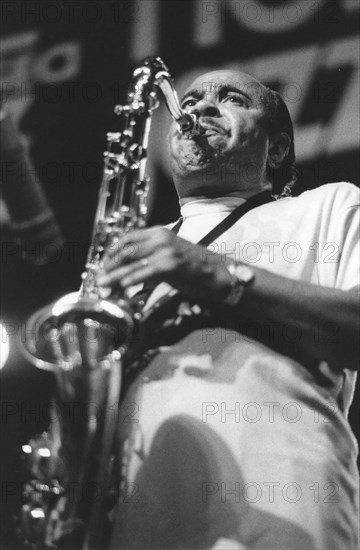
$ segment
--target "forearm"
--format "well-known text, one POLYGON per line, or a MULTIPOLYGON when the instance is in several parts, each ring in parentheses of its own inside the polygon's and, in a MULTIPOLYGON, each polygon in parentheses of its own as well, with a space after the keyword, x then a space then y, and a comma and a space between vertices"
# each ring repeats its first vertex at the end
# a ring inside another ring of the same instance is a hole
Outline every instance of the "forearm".
POLYGON ((108 258, 104 265, 104 273, 98 277, 98 283, 103 286, 126 287, 145 282, 167 282, 189 298, 194 299, 215 310, 241 332, 250 333, 255 323, 261 326, 255 337, 272 348, 307 364, 326 360, 334 369, 348 368, 354 370, 358 369, 360 323, 359 298, 358 294, 323 287, 289 279, 250 265, 256 277, 246 288, 237 305, 225 306, 226 298, 232 287, 231 274, 221 256, 176 236, 164 228, 156 227, 136 231, 125 235, 118 244, 119 253, 108 258), (271 328, 274 334, 272 339, 271 328))
POLYGON ((340 369, 346 368, 357 370, 359 362, 359 345, 360 324, 359 297, 356 293, 342 291, 293 280, 273 274, 263 269, 254 268, 255 279, 246 289, 239 303, 232 312, 233 319, 238 315, 245 319, 244 326, 246 330, 246 321, 272 328, 272 340, 268 330, 259 331, 260 338, 267 344, 278 350, 284 349, 295 358, 306 362, 327 361, 333 368, 340 369))

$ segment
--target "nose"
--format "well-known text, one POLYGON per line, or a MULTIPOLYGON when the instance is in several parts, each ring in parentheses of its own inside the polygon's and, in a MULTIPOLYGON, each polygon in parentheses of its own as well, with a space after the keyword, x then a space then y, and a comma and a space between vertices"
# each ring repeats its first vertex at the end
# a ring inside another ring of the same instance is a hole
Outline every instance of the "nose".
POLYGON ((211 117, 218 117, 220 116, 220 112, 216 104, 216 103, 213 102, 209 100, 204 99, 200 101, 196 104, 196 106, 190 111, 198 117, 210 116, 211 117))

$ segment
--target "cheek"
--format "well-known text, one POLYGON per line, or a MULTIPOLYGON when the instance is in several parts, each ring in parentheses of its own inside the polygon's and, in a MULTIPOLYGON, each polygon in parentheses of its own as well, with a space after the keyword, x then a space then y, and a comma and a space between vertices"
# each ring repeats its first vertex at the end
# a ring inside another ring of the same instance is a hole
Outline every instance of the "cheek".
POLYGON ((177 167, 182 167, 188 164, 190 158, 195 158, 195 147, 193 142, 186 140, 177 132, 169 134, 169 142, 170 160, 173 171, 177 167))
POLYGON ((180 160, 180 158, 184 153, 184 152, 188 150, 192 143, 188 140, 184 139, 184 138, 178 130, 175 124, 173 124, 169 132, 168 136, 168 148, 171 159, 176 159, 180 160))
POLYGON ((174 124, 172 124, 169 131, 167 135, 167 149, 169 154, 172 155, 174 148, 175 143, 176 131, 174 124))
POLYGON ((242 120, 234 134, 234 141, 238 143, 241 148, 245 147, 262 149, 266 146, 267 140, 267 134, 262 126, 260 122, 252 120, 242 120))
POLYGON ((198 147, 194 141, 188 139, 181 134, 177 128, 177 125, 173 124, 169 132, 168 136, 168 148, 170 155, 171 159, 176 159, 181 162, 181 158, 185 155, 192 153, 195 153, 198 147))
POLYGON ((215 149, 205 142, 201 146, 192 140, 188 140, 175 135, 171 137, 170 146, 170 162, 173 174, 187 174, 189 171, 198 170, 205 166, 213 157, 215 153, 215 149))

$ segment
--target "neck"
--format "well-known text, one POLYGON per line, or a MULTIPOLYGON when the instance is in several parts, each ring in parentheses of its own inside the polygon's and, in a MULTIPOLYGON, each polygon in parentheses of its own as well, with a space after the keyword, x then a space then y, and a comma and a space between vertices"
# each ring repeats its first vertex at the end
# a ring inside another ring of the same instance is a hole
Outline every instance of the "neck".
POLYGON ((259 188, 248 190, 243 190, 228 192, 222 192, 218 189, 212 192, 211 191, 205 192, 201 191, 201 194, 194 194, 187 196, 180 196, 179 200, 180 206, 181 206, 189 202, 204 199, 211 199, 215 200, 221 197, 237 197, 242 198, 246 200, 253 196, 258 194, 266 190, 271 191, 271 183, 260 186, 259 188))

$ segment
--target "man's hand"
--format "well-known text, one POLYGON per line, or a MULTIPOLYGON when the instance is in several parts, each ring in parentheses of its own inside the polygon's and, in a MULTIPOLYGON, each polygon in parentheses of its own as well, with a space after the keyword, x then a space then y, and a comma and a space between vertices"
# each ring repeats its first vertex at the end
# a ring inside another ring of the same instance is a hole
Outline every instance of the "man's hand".
MULTIPOLYGON (((336 370, 347 368, 354 370, 358 368, 360 320, 358 298, 356 294, 290 279, 251 265, 256 280, 243 295, 238 306, 226 308, 234 320, 240 318, 264 328, 271 326, 279 335, 270 341, 259 333, 257 338, 268 346, 303 363, 326 361, 336 370), (287 337, 289 327, 297 332, 297 337, 293 344, 287 337)), ((144 282, 167 282, 190 298, 206 302, 208 306, 222 307, 231 287, 231 277, 221 256, 199 245, 195 245, 175 235, 161 226, 132 232, 121 238, 104 260, 104 273, 97 278, 100 285, 115 287, 119 285, 125 287, 144 282)))
POLYGON ((193 244, 177 236, 170 231, 160 226, 133 231, 123 236, 108 252, 104 259, 104 272, 99 274, 98 283, 102 286, 108 286, 115 287, 119 285, 124 288, 140 283, 152 282, 157 283, 166 282, 185 293, 189 298, 199 298, 213 300, 214 294, 219 298, 226 296, 230 289, 231 279, 220 256, 199 245, 193 244))

